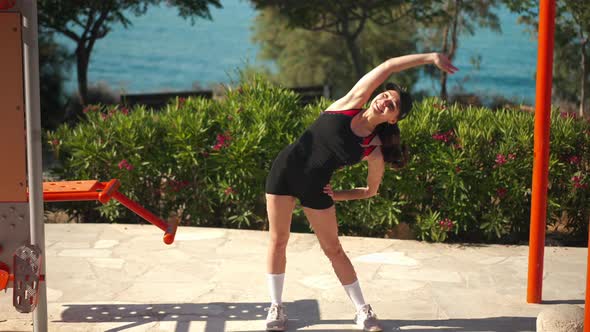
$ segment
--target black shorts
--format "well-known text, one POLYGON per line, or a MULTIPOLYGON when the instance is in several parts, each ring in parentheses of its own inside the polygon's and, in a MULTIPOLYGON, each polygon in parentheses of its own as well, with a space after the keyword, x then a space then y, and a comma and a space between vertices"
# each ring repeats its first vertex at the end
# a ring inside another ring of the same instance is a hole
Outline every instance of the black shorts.
POLYGON ((323 192, 324 186, 330 182, 330 175, 324 172, 304 171, 302 167, 297 167, 302 164, 296 160, 291 153, 291 149, 289 147, 280 152, 274 161, 269 174, 266 179, 265 192, 269 194, 294 196, 299 199, 301 205, 308 208, 317 209, 327 209, 335 204, 331 197, 323 192))

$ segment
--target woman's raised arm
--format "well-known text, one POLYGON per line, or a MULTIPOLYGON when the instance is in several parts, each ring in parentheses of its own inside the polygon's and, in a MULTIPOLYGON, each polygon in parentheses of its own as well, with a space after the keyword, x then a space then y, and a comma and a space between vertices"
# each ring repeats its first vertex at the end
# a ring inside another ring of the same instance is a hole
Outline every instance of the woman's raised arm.
POLYGON ((427 64, 434 64, 440 69, 451 74, 459 70, 454 67, 445 55, 438 53, 425 53, 423 54, 417 54, 407 55, 389 59, 379 65, 363 76, 346 95, 331 105, 328 109, 350 109, 362 107, 370 98, 374 90, 386 81, 391 74, 405 70, 414 67, 427 64))

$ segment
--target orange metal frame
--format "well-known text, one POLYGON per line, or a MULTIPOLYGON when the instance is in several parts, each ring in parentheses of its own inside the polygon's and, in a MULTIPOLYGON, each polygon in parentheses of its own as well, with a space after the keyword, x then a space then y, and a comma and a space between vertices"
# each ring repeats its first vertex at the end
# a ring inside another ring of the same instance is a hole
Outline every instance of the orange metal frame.
POLYGON ((532 185, 528 272, 527 303, 542 303, 542 284, 547 202, 548 170, 549 166, 549 143, 551 100, 555 18, 555 0, 541 0, 539 12, 538 51, 535 110, 534 149, 534 157, 532 185))
POLYGON ((168 224, 143 207, 118 191, 120 183, 117 179, 113 179, 107 182, 101 182, 93 180, 78 181, 48 182, 43 182, 43 199, 47 202, 70 201, 92 201, 96 200, 105 204, 113 198, 129 209, 147 221, 156 226, 165 232, 163 239, 164 243, 168 244, 172 244, 174 240, 178 224, 178 220, 171 220, 168 224))
MULTIPOLYGON (((549 142, 552 81, 556 0, 541 0, 539 8, 538 52, 535 109, 534 152, 530 229, 528 273, 527 298, 527 303, 542 303, 543 266, 544 256, 546 219, 549 154, 550 149, 549 142)), ((586 291, 585 298, 584 332, 590 332, 590 228, 589 230, 589 242, 587 257, 586 291)))

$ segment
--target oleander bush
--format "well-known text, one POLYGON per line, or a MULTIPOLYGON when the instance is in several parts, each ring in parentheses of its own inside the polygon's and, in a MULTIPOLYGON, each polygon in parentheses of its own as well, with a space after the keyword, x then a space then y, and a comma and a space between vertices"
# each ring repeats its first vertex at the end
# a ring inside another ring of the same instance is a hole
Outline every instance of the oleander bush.
MULTIPOLYGON (((164 218, 177 213, 186 225, 263 229, 267 226, 263 183, 273 160, 281 149, 296 139, 331 101, 321 100, 315 105, 300 107, 297 94, 254 77, 228 92, 226 98, 217 101, 194 98, 173 100, 164 110, 154 111, 139 107, 129 109, 115 105, 95 105, 85 109, 83 119, 74 127, 64 125, 44 136, 61 165, 52 171, 59 179, 120 179, 122 192, 164 218)), ((533 114, 514 110, 492 111, 488 109, 448 105, 434 98, 419 102, 409 117, 400 123, 403 141, 410 147, 411 160, 404 169, 386 171, 378 196, 371 199, 336 203, 340 229, 343 234, 381 237, 390 235, 393 228, 400 222, 410 223, 418 239, 433 241, 488 241, 514 243, 527 239, 529 225, 533 152, 533 114)), ((550 169, 548 205, 548 225, 561 225, 574 238, 583 238, 587 232, 589 187, 588 171, 590 126, 587 121, 554 111, 552 115, 550 169)), ((87 221, 138 222, 139 218, 119 204, 112 202, 104 206, 72 203, 66 206, 70 213, 83 213, 87 221), (99 211, 100 217, 93 215, 90 211, 99 211)), ((331 181, 335 190, 366 185, 366 162, 337 171, 331 181)), ((298 208, 293 223, 301 223, 304 217, 298 208)))

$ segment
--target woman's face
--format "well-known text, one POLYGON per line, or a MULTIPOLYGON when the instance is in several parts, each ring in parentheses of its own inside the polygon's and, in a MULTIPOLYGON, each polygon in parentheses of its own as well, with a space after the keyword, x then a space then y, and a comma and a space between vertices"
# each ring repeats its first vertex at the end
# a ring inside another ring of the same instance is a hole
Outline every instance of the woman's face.
POLYGON ((374 98, 370 104, 369 109, 377 119, 381 122, 388 122, 391 124, 395 124, 398 120, 400 112, 401 103, 401 99, 399 93, 394 90, 388 90, 382 93, 381 93, 374 98))

